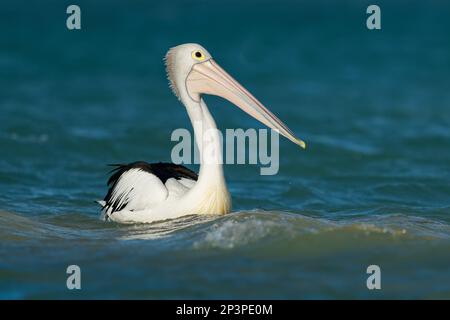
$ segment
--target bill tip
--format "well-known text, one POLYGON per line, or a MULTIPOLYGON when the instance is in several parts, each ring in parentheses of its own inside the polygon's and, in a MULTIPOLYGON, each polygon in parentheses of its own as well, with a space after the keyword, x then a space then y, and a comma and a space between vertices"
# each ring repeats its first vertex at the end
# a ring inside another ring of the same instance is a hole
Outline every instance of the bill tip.
POLYGON ((306 149, 306 143, 303 141, 299 139, 297 139, 297 143, 301 148, 306 149))

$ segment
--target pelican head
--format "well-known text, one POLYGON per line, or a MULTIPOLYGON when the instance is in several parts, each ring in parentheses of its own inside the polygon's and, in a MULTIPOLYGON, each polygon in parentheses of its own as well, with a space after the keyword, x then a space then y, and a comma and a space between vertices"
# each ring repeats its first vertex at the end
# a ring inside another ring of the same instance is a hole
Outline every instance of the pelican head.
POLYGON ((189 99, 199 103, 203 94, 207 94, 219 96, 229 101, 268 127, 277 131, 287 138, 304 149, 306 146, 305 142, 295 137, 291 130, 249 92, 215 62, 210 54, 206 49, 199 45, 190 43, 177 46, 169 50, 165 57, 167 74, 172 89, 174 93, 180 100, 185 101, 189 99))

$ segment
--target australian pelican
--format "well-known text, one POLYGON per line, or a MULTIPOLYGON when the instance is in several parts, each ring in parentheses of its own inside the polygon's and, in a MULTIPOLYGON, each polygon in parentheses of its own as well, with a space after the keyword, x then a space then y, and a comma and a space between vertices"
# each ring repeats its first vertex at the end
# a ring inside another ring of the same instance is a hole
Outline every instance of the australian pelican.
POLYGON ((198 44, 183 44, 170 49, 165 57, 167 75, 173 92, 184 105, 191 121, 199 150, 200 160, 200 170, 199 175, 183 166, 170 163, 155 163, 137 162, 116 166, 108 182, 109 189, 103 201, 98 201, 102 208, 102 219, 123 223, 150 222, 194 214, 219 215, 229 213, 231 209, 231 201, 224 177, 222 165, 222 147, 215 122, 202 98, 203 94, 216 95, 228 100, 270 128, 274 129, 293 142, 305 149, 305 142, 296 138, 287 126, 282 122, 214 61, 208 51, 198 44))

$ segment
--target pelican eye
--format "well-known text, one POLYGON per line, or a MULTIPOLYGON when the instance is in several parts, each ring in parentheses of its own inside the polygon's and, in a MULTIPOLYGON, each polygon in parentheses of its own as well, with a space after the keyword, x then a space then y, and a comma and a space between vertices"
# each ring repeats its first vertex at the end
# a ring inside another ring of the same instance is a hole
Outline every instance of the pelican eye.
POLYGON ((206 58, 205 57, 204 55, 201 51, 197 50, 192 52, 192 56, 195 60, 202 61, 206 58))

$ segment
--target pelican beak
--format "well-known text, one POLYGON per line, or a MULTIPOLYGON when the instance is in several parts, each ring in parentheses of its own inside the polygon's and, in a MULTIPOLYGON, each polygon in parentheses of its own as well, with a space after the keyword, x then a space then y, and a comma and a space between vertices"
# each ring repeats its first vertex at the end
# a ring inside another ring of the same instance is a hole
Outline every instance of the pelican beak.
POLYGON ((270 128, 277 131, 287 138, 301 147, 306 148, 305 142, 295 137, 291 130, 251 94, 232 77, 216 63, 212 58, 204 62, 195 64, 192 68, 186 80, 186 86, 191 97, 199 102, 201 94, 207 94, 216 95, 228 100, 253 117, 270 128))

